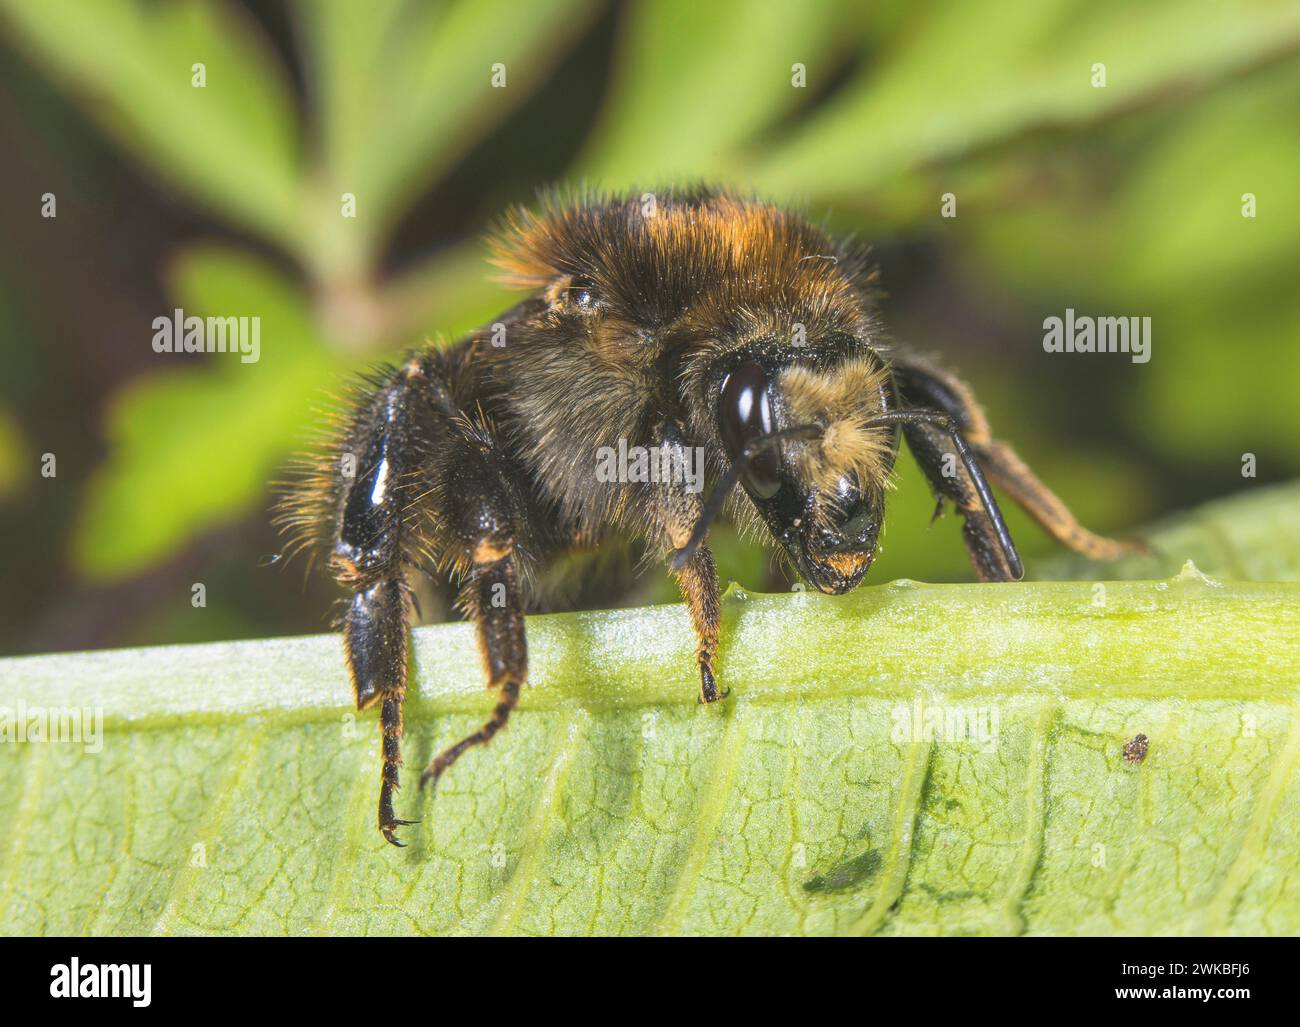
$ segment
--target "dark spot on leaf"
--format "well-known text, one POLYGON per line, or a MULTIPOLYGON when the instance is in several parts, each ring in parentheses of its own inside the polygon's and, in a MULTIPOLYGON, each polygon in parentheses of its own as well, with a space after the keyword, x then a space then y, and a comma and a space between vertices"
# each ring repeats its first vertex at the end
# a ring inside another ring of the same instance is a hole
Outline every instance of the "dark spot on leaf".
POLYGON ((1123 756, 1126 761, 1133 764, 1139 764, 1145 759, 1150 742, 1145 734, 1138 734, 1123 745, 1123 756))
POLYGON ((815 876, 804 882, 803 887, 808 892, 827 892, 844 890, 856 887, 870 880, 878 872, 882 859, 878 849, 870 849, 836 866, 824 874, 815 876))
POLYGON ((970 889, 941 891, 926 883, 922 882, 918 886, 919 890, 931 895, 938 903, 942 904, 966 900, 979 897, 979 893, 970 889))

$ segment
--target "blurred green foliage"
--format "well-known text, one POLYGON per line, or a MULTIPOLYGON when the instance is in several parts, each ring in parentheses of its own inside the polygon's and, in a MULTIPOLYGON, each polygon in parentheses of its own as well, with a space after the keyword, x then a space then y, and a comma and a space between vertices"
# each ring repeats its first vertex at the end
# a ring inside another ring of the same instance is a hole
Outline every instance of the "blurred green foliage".
MULTIPOLYGON (((295 0, 284 5, 285 40, 236 1, 0 0, 3 42, 82 109, 82 130, 104 134, 148 177, 224 228, 221 238, 188 242, 160 275, 169 301, 191 313, 260 315, 263 359, 255 364, 159 357, 106 402, 105 445, 69 523, 71 573, 75 582, 121 582, 155 569, 220 527, 264 517, 268 482, 311 427, 313 408, 339 374, 429 338, 448 338, 486 321, 513 299, 493 282, 474 232, 449 233, 395 262, 401 232, 429 195, 471 195, 477 225, 549 181, 586 181, 614 190, 705 178, 807 207, 835 229, 882 243, 885 286, 905 293, 884 309, 899 337, 944 355, 970 378, 996 426, 1097 529, 1120 530, 1161 509, 1243 486, 1241 454, 1257 453, 1262 481, 1300 472, 1294 405, 1300 382, 1300 293, 1287 281, 1300 255, 1299 6, 1279 1, 960 0, 935 4, 662 0, 612 5, 586 0, 456 2, 295 0), (1043 354, 1041 319, 1065 310, 1153 317, 1153 361, 1043 354), (456 176, 482 177, 481 149, 510 132, 578 138, 559 174, 522 146, 472 190, 456 176), (940 218, 940 196, 957 196, 958 217, 940 218), (357 218, 341 217, 341 194, 356 195, 357 218), (1244 193, 1257 196, 1258 217, 1241 216, 1244 193), (492 88, 493 66, 505 65, 506 88, 492 88), (204 64, 205 87, 191 86, 195 63, 204 64)), ((877 575, 943 579, 969 576, 957 531, 927 524, 932 503, 917 471, 904 459, 877 575)), ((13 467, 36 468, 18 415, 0 406, 0 499, 12 489, 13 467)), ((770 561, 720 533, 722 573, 758 584, 770 561)), ((284 627, 239 614, 240 595, 207 626, 266 635, 284 627)), ((1022 516, 1010 520, 1029 556, 1050 548, 1022 516)), ((259 536, 236 547, 241 567, 254 562, 259 536)), ((195 637, 153 614, 161 638, 195 637)))

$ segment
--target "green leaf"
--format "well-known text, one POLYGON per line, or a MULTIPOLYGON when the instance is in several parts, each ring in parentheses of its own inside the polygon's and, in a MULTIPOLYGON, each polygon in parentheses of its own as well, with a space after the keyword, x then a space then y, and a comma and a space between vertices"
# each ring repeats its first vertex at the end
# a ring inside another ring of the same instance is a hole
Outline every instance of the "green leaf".
MULTIPOLYGON (((1183 117, 1149 114, 1131 126, 1142 148, 1125 147, 1122 140, 1093 140, 1089 164, 1124 170, 1124 174, 1064 174, 1071 160, 1059 161, 1060 184, 1027 202, 1008 191, 995 217, 971 204, 975 216, 960 219, 967 266, 1010 286, 1038 311, 1025 342, 1037 349, 1040 317, 1072 307, 1082 312, 1150 315, 1155 336, 1151 364, 1133 369, 1133 384, 1125 399, 1129 421, 1149 442, 1187 467, 1213 471, 1252 452, 1272 477, 1300 471, 1300 439, 1292 413, 1295 384, 1300 378, 1300 353, 1293 341, 1300 330, 1300 297, 1289 286, 1290 269, 1300 254, 1294 229, 1300 221, 1300 195, 1290 184, 1289 170, 1300 164, 1300 143, 1294 130, 1294 112, 1300 104, 1300 64, 1294 61, 1216 92, 1183 117), (1258 200, 1256 216, 1242 217, 1246 193, 1258 200)), ((1020 180, 1008 162, 1003 164, 1004 183, 1020 180)))
POLYGON ((326 195, 321 230, 364 233, 370 248, 382 240, 412 198, 449 168, 516 108, 582 34, 596 9, 592 0, 541 0, 523 5, 511 0, 480 0, 448 4, 387 0, 378 5, 360 5, 343 0, 301 0, 295 6, 314 95, 319 102, 326 195), (355 228, 337 217, 339 192, 355 193, 359 212, 355 228), (505 86, 493 87, 494 65, 505 65, 505 86))
MULTIPOLYGON (((1168 580, 933 586, 901 581, 841 597, 728 594, 722 672, 734 693, 715 707, 696 705, 688 618, 680 605, 530 619, 533 680, 508 731, 447 774, 433 803, 408 786, 398 813, 423 819, 401 851, 385 845, 373 827, 379 739, 373 716, 351 712, 338 638, 324 637, 25 658, 0 662, 0 726, 12 741, 0 746, 0 929, 7 933, 881 933, 1295 933, 1299 928, 1300 716, 1300 585, 1211 581, 1190 568, 1168 580), (103 711, 101 745, 12 740, 20 705, 103 711), (1122 747, 1139 732, 1150 740, 1144 763, 1126 762, 1122 747)), ((475 727, 490 706, 468 625, 417 630, 414 686, 407 704, 406 781, 437 750, 475 727)), ((1205 534, 1227 533, 1236 549, 1266 542, 1257 565, 1236 559, 1237 570, 1296 568, 1299 484, 1236 499, 1157 536, 1170 567, 1205 534)))
POLYGON ((144 163, 222 215, 292 249, 298 213, 299 138, 288 83, 265 40, 234 5, 210 0, 183 0, 162 4, 125 0, 100 0, 89 4, 72 0, 0 0, 0 18, 73 92, 89 114, 144 163), (192 86, 193 64, 206 66, 206 86, 192 86))
MULTIPOLYGON (((753 172, 753 181, 769 194, 856 197, 885 188, 910 188, 898 176, 1011 140, 1033 130, 1087 124, 1226 77, 1287 53, 1300 37, 1300 9, 1263 0, 1226 6, 1211 0, 1169 0, 1139 5, 1100 5, 1064 0, 956 0, 927 8, 916 29, 897 43, 884 63, 869 62, 845 89, 773 152, 764 155, 753 172), (1093 64, 1106 64, 1106 87, 1092 86, 1093 64)), ((930 199, 937 210, 938 191, 930 199)))
POLYGON ((631 8, 621 38, 617 78, 587 154, 579 162, 580 176, 607 185, 637 184, 645 188, 734 172, 736 151, 803 102, 809 93, 826 87, 836 68, 836 51, 857 41, 849 4, 836 2, 811 5, 795 0, 757 4, 739 0, 703 4, 689 0, 658 0, 631 8), (793 64, 804 65, 805 85, 795 88, 793 64))
POLYGON ((1181 514, 1156 525, 1148 535, 1153 552, 1145 555, 1133 555, 1109 564, 1094 563, 1073 555, 1060 556, 1048 562, 1039 573, 1039 577, 1089 579, 1102 576, 1125 579, 1148 578, 1172 573, 1186 561, 1191 559, 1202 573, 1217 578, 1251 581, 1300 581, 1300 488, 1290 485, 1259 489, 1255 493, 1209 502, 1189 513, 1181 514))
MULTIPOLYGON (((240 353, 158 354, 159 370, 132 382, 114 396, 106 428, 111 455, 93 474, 74 537, 74 554, 80 568, 91 578, 108 579, 129 574, 165 558, 183 544, 240 514, 263 495, 291 451, 304 440, 309 410, 320 405, 348 363, 319 345, 305 300, 295 286, 265 262, 218 246, 189 251, 176 265, 174 290, 186 315, 260 317, 260 358, 255 362, 244 362, 240 353)), ((141 325, 140 346, 149 346, 152 329, 141 325)))
MULTIPOLYGON (((162 561, 187 543, 269 501, 268 482, 280 476, 290 454, 305 447, 318 412, 329 405, 348 373, 391 353, 364 355, 329 350, 319 341, 324 330, 352 339, 374 332, 391 339, 440 338, 436 328, 466 332, 509 305, 500 287, 483 278, 484 257, 481 246, 462 246, 407 272, 376 295, 363 294, 358 306, 314 309, 300 287, 271 265, 241 250, 206 244, 187 251, 174 263, 171 278, 177 305, 189 316, 260 316, 261 353, 257 363, 243 363, 237 354, 157 355, 158 370, 131 382, 113 397, 105 426, 110 455, 93 473, 73 539, 73 554, 79 568, 91 579, 115 580, 162 561)), ((142 325, 138 344, 148 345, 152 330, 142 325)))

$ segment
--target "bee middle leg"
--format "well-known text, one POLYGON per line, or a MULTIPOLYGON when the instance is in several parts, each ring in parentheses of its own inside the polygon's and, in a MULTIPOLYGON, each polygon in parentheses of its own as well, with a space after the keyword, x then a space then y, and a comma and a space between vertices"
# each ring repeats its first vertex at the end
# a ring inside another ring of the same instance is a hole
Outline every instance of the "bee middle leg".
POLYGON ((468 575, 462 590, 461 602, 475 625, 479 647, 486 670, 488 688, 497 693, 497 703, 487 720, 474 732, 439 753, 421 775, 420 786, 435 785, 439 778, 465 752, 474 746, 487 744, 507 723, 527 679, 527 650, 523 599, 515 563, 509 556, 487 565, 478 566, 468 575))

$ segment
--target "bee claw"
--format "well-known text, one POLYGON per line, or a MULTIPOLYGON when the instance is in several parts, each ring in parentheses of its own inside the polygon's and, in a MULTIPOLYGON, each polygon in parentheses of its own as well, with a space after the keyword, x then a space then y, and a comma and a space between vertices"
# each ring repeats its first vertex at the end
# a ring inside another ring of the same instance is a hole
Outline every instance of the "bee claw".
POLYGON ((397 839, 394 832, 397 827, 414 825, 420 822, 418 821, 395 819, 381 825, 380 829, 386 841, 397 847, 406 847, 405 844, 397 839))

